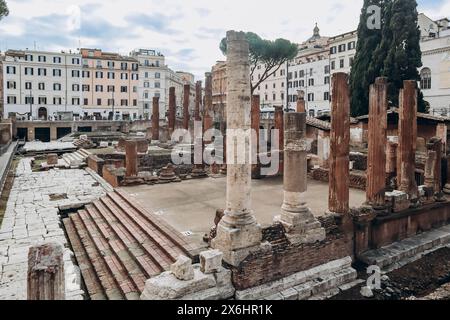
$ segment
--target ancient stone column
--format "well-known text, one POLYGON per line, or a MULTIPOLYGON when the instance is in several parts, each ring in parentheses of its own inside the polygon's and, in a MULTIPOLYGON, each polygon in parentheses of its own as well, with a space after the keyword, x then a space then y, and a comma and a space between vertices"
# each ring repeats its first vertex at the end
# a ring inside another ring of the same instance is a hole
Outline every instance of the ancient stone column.
POLYGON ((386 174, 389 176, 393 176, 396 174, 397 164, 397 151, 398 143, 392 141, 388 141, 386 145, 386 174))
POLYGON ((434 180, 433 189, 435 194, 438 195, 438 199, 441 200, 442 192, 442 177, 441 179, 442 171, 442 144, 443 146, 441 139, 438 137, 434 137, 430 139, 427 145, 428 152, 432 151, 436 154, 433 167, 434 172, 433 173, 433 182, 434 180))
POLYGON ((175 129, 176 117, 176 98, 175 87, 170 87, 169 90, 169 106, 168 123, 169 135, 171 136, 175 129))
POLYGON ((221 250, 224 254, 224 260, 229 264, 236 267, 254 250, 259 248, 262 237, 261 227, 257 222, 251 211, 251 165, 249 157, 251 138, 250 74, 249 57, 249 45, 244 32, 227 31, 227 82, 228 86, 227 103, 227 134, 228 156, 226 204, 225 215, 217 227, 217 236, 212 242, 212 247, 221 250), (242 162, 237 160, 240 152, 245 152, 242 162))
POLYGON ((183 128, 187 130, 189 130, 189 123, 190 117, 189 112, 190 92, 190 86, 191 85, 187 84, 185 86, 184 84, 184 88, 183 111, 183 128))
POLYGON ((252 99, 251 110, 251 125, 253 136, 257 139, 253 141, 252 140, 254 152, 256 155, 256 159, 253 159, 252 168, 252 179, 258 179, 261 177, 260 173, 261 167, 260 169, 259 152, 259 145, 260 123, 260 95, 253 95, 252 99))
POLYGON ((305 101, 304 97, 305 93, 303 90, 298 90, 297 102, 296 109, 297 112, 306 112, 305 101))
POLYGON ((370 86, 369 95, 369 113, 368 136, 367 180, 366 193, 366 199, 367 203, 377 209, 382 209, 385 207, 386 171, 386 149, 387 111, 388 102, 387 95, 387 78, 377 78, 374 84, 370 86))
POLYGON ((137 142, 134 140, 126 140, 125 142, 126 164, 126 177, 132 177, 137 176, 138 172, 138 161, 137 142))
POLYGON ((27 291, 27 300, 65 300, 65 281, 63 252, 63 248, 60 244, 54 243, 49 243, 41 245, 34 246, 29 249, 28 258, 27 291))
POLYGON ((435 190, 435 169, 437 156, 435 151, 433 150, 428 150, 427 155, 426 164, 425 162, 424 182, 425 186, 433 191, 434 194, 435 190))
POLYGON ((345 73, 335 73, 332 77, 332 94, 331 117, 331 127, 329 169, 329 211, 343 215, 348 214, 349 210, 349 154, 350 132, 350 103, 349 96, 348 75, 345 73))
POLYGON ((279 145, 278 149, 280 154, 279 161, 279 167, 278 174, 282 175, 284 170, 283 167, 283 158, 284 138, 283 107, 279 106, 276 106, 275 109, 274 120, 275 124, 274 129, 279 131, 279 139, 278 143, 279 145))
POLYGON ((287 236, 291 243, 310 243, 325 240, 325 229, 321 227, 320 223, 313 215, 307 206, 305 194, 307 190, 307 152, 306 129, 306 113, 285 113, 284 118, 285 129, 284 160, 284 173, 283 177, 284 183, 284 197, 281 214, 281 222, 285 228, 287 236))
MULTIPOLYGON (((206 72, 208 73, 205 73, 205 88, 204 107, 203 124, 204 132, 205 132, 213 128, 213 106, 212 101, 213 103, 212 94, 212 75, 210 72, 206 72)), ((204 142, 208 144, 212 142, 210 141, 206 141, 204 142)))
POLYGON ((397 181, 399 186, 399 190, 405 192, 408 196, 410 200, 415 201, 418 197, 418 188, 415 179, 415 159, 417 132, 417 96, 416 81, 412 80, 405 80, 403 89, 400 90, 399 103, 400 107, 399 112, 399 125, 398 129, 399 139, 398 154, 397 177, 397 181))
POLYGON ((436 128, 436 137, 440 138, 442 142, 443 151, 442 152, 444 157, 446 156, 447 144, 447 137, 448 129, 446 124, 444 123, 439 123, 436 128))
POLYGON ((443 192, 448 195, 450 194, 450 156, 448 156, 446 157, 447 167, 447 172, 446 183, 443 189, 443 192))
POLYGON ((159 120, 160 116, 159 111, 159 97, 153 97, 152 116, 152 140, 154 141, 158 141, 159 139, 159 120))
POLYGON ((201 121, 200 112, 200 107, 202 100, 202 83, 201 81, 197 81, 196 84, 196 91, 195 102, 194 117, 195 121, 201 121))

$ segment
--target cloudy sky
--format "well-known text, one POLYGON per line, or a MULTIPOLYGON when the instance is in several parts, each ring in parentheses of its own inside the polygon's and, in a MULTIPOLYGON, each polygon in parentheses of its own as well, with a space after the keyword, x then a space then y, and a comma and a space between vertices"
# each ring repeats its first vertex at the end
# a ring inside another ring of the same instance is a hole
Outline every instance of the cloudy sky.
MULTIPOLYGON (((330 36, 356 29, 363 0, 279 0, 275 1, 263 0, 57 0, 7 0, 11 14, 0 22, 0 50, 34 48, 41 50, 76 50, 79 46, 101 48, 106 51, 117 52, 125 54, 136 48, 154 48, 166 55, 166 62, 172 69, 190 71, 200 78, 218 60, 225 59, 218 48, 219 41, 229 29, 253 31, 266 38, 273 39, 282 37, 295 42, 302 42, 310 36, 316 21, 321 29, 321 35, 330 36)), ((435 19, 450 15, 450 0, 419 0, 419 12, 424 12, 435 19)))

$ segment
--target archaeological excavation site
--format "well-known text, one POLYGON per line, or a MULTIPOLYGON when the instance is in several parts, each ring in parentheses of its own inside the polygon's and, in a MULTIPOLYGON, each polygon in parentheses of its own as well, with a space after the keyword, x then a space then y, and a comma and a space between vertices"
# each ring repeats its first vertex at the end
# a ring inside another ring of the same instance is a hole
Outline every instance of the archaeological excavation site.
MULTIPOLYGON (((206 73, 204 91, 201 80, 195 84, 192 106, 190 85, 184 85, 182 117, 177 117, 175 89, 171 87, 167 119, 160 118, 158 97, 153 99, 152 120, 126 121, 77 120, 70 123, 72 133, 48 142, 35 141, 33 135, 44 122, 23 122, 13 118, 2 121, 3 165, 0 242, 0 299, 135 300, 281 300, 371 299, 388 300, 413 299, 446 299, 450 294, 450 176, 447 139, 450 118, 418 113, 416 81, 404 81, 397 108, 388 108, 388 79, 380 77, 370 86, 368 115, 356 118, 350 116, 348 75, 339 72, 332 76, 331 112, 329 121, 312 118, 306 114, 304 95, 298 95, 296 110, 277 108, 272 116, 260 116, 260 96, 251 96, 249 80, 249 45, 244 33, 231 31, 227 35, 227 92, 224 113, 213 109, 212 73, 206 73), (24 140, 16 137, 23 126, 28 135, 24 140), (92 130, 79 132, 90 125, 92 130), (413 282, 422 275, 420 283, 413 282)), ((49 122, 51 132, 59 132, 60 121, 49 122)))

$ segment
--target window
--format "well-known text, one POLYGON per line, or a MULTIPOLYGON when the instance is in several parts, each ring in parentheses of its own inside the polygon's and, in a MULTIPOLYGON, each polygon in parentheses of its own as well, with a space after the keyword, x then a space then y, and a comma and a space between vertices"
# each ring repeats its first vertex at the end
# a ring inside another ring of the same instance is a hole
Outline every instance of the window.
POLYGON ((99 97, 97 100, 97 106, 101 106, 102 102, 102 101, 99 97))
POLYGON ((38 104, 47 104, 47 98, 45 97, 39 97, 38 100, 38 104))
POLYGON ((354 41, 350 42, 349 42, 347 47, 349 51, 350 50, 355 49, 356 42, 354 41))
POLYGON ((330 48, 330 54, 336 54, 337 51, 336 48, 337 50, 336 46, 334 46, 330 48))
POLYGON ((72 77, 75 78, 79 78, 80 76, 80 71, 78 70, 72 70, 72 77))
POLYGON ((349 60, 349 66, 351 67, 352 66, 354 61, 354 57, 350 57, 349 60))
POLYGON ((95 91, 98 92, 103 92, 103 86, 101 85, 96 85, 95 87, 95 91))
POLYGON ((126 99, 122 99, 121 102, 121 106, 128 106, 128 100, 126 99))
POLYGON ((128 74, 126 73, 121 73, 121 80, 128 80, 128 74))
POLYGON ((85 92, 89 92, 90 90, 90 86, 88 85, 83 85, 82 87, 82 91, 85 92))
POLYGON ((331 70, 335 70, 335 61, 331 61, 331 70))
POLYGON ((46 69, 44 68, 38 68, 38 75, 41 76, 46 76, 47 74, 46 69))
POLYGON ((61 105, 62 103, 62 98, 58 97, 54 97, 53 100, 53 104, 56 105, 61 105))
POLYGON ((56 77, 61 77, 62 73, 61 69, 53 69, 53 76, 56 77))
POLYGON ((80 59, 78 58, 72 58, 72 64, 77 65, 81 64, 80 63, 80 59))
POLYGON ((345 52, 346 50, 346 45, 345 44, 341 44, 340 46, 339 44, 338 51, 339 52, 345 52))
POLYGON ((329 101, 329 92, 324 92, 324 99, 325 101, 329 101))
POLYGON ((113 61, 108 61, 107 64, 108 68, 114 68, 115 64, 113 61))
POLYGON ((301 87, 305 87, 305 80, 300 80, 299 83, 300 88, 301 87))
POLYGON ((56 91, 61 91, 61 84, 57 83, 54 83, 53 86, 53 90, 56 91))
POLYGON ((345 63, 344 59, 340 59, 340 68, 344 68, 345 64, 345 63))
POLYGON ((17 97, 15 96, 8 96, 7 99, 7 103, 10 104, 16 104, 17 102, 17 97))
POLYGON ((38 56, 38 62, 46 62, 46 56, 40 56, 42 55, 38 56))
POLYGON ((160 77, 161 79, 161 74, 158 72, 155 73, 155 78, 159 79, 160 77))
POLYGON ((90 78, 90 71, 82 71, 82 77, 85 78, 90 78))
POLYGON ((25 61, 33 61, 33 55, 29 54, 25 55, 25 61))
POLYGON ((113 85, 108 85, 107 88, 107 92, 115 92, 115 86, 113 85))
POLYGON ((137 63, 133 63, 132 65, 132 69, 133 71, 137 71, 138 69, 138 64, 137 63))
POLYGON ((126 86, 121 86, 121 93, 125 93, 128 92, 128 87, 126 86))
POLYGON ((314 93, 309 93, 308 96, 308 101, 311 101, 309 102, 314 101, 314 93))
POLYGON ((88 98, 84 98, 84 102, 83 103, 86 107, 88 104, 88 100, 89 102, 88 98))
POLYGON ((137 106, 137 99, 133 99, 133 106, 137 106))
POLYGON ((80 85, 78 84, 73 84, 72 87, 72 91, 77 92, 81 91, 80 90, 80 85))
POLYGON ((61 57, 53 57, 53 63, 59 63, 57 64, 61 63, 62 60, 61 57))
POLYGON ((136 93, 137 91, 137 86, 133 86, 133 92, 136 93))
POLYGON ((33 68, 29 67, 26 67, 25 70, 25 75, 33 75, 34 72, 33 68))
POLYGON ((16 82, 14 81, 8 81, 7 84, 7 89, 16 89, 16 82))
POLYGON ((107 77, 109 79, 115 79, 115 73, 113 72, 108 72, 107 77))
POLYGON ((310 86, 314 86, 314 79, 308 79, 308 85, 310 86))
POLYGON ((431 71, 430 69, 426 67, 427 68, 423 68, 420 73, 421 81, 421 89, 428 90, 426 89, 431 89, 431 71))
POLYGON ((25 97, 25 104, 34 104, 34 97, 33 97, 27 96, 29 97, 25 97))
POLYGON ((276 94, 273 94, 273 101, 277 100, 276 99, 276 94))
POLYGON ((324 68, 324 72, 325 74, 329 74, 330 72, 330 66, 328 65, 327 64, 324 68))
POLYGON ((108 103, 109 106, 113 106, 114 104, 114 99, 108 99, 107 103, 108 103))
POLYGON ((285 97, 284 93, 281 93, 281 100, 284 101, 284 95, 285 97))
POLYGON ((304 70, 300 70, 299 75, 300 78, 303 78, 305 75, 305 71, 304 70))
POLYGON ((25 89, 27 90, 31 90, 32 88, 32 82, 25 82, 25 89))
POLYGON ((103 78, 103 72, 99 71, 98 71, 94 74, 96 74, 96 78, 103 78))
POLYGON ((6 69, 7 74, 16 74, 16 67, 12 66, 7 66, 6 69))
POLYGON ((135 73, 133 73, 132 76, 132 80, 139 80, 139 75, 135 73))
POLYGON ((314 117, 315 115, 315 110, 313 109, 311 110, 309 110, 309 115, 310 117, 314 117))
POLYGON ((121 70, 127 70, 128 68, 128 64, 127 63, 123 63, 122 61, 121 66, 121 70))
POLYGON ((45 83, 39 83, 38 86, 38 90, 45 90, 45 83))
POLYGON ((80 105, 80 98, 72 98, 72 105, 80 105))
POLYGON ((160 82, 155 82, 155 88, 160 88, 160 82))
POLYGON ((160 93, 159 92, 155 92, 154 96, 160 98, 160 93))

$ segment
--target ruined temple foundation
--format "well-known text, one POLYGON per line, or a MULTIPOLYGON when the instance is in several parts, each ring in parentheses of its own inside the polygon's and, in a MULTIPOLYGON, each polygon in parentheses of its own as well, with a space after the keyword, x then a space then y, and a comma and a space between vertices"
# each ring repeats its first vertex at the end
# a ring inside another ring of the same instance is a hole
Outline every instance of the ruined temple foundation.
MULTIPOLYGON (((260 246, 262 237, 261 227, 257 222, 251 211, 251 165, 247 156, 244 163, 233 163, 239 149, 243 150, 248 154, 251 142, 250 95, 250 86, 249 45, 243 32, 228 31, 227 36, 227 45, 228 49, 227 58, 228 89, 227 98, 227 131, 242 129, 245 135, 243 145, 231 149, 234 153, 228 156, 226 204, 225 215, 217 227, 217 235, 212 241, 212 247, 223 252, 224 261, 230 265, 237 266, 254 250, 258 250, 260 246)), ((227 133, 227 144, 232 145, 234 138, 227 133)))
POLYGON ((285 130, 284 153, 284 197, 281 216, 278 219, 284 227, 286 232, 286 236, 292 244, 303 243, 313 243, 317 241, 321 241, 325 239, 325 230, 314 216, 307 206, 305 194, 307 190, 307 153, 306 130, 306 113, 286 113, 284 117, 285 130))

